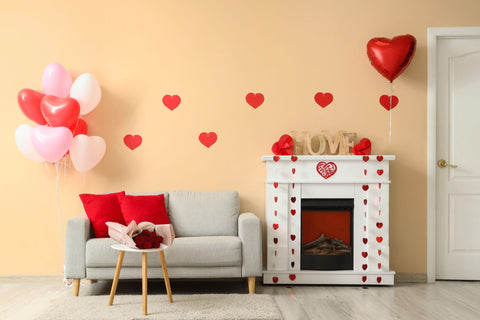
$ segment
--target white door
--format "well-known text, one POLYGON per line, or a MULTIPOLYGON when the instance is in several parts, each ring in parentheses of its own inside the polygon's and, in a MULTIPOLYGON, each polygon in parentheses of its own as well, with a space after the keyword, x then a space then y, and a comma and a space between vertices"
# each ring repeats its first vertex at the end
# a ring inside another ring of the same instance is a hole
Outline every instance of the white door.
POLYGON ((476 36, 438 38, 436 70, 437 70, 436 97, 437 104, 436 169, 436 279, 447 279, 480 280, 480 33, 476 36), (453 168, 447 165, 459 166, 453 168), (437 163, 442 160, 446 162, 437 163))

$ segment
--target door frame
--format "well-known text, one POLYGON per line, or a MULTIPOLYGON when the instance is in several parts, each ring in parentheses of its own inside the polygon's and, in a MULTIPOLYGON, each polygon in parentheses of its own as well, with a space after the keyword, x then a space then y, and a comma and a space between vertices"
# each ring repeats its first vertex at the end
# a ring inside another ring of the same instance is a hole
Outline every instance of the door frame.
POLYGON ((442 38, 462 38, 476 36, 480 37, 480 27, 432 27, 428 29, 428 82, 427 105, 427 280, 430 284, 436 281, 436 160, 436 151, 437 113, 436 94, 437 72, 436 67, 437 63, 436 59, 437 55, 437 41, 442 38))

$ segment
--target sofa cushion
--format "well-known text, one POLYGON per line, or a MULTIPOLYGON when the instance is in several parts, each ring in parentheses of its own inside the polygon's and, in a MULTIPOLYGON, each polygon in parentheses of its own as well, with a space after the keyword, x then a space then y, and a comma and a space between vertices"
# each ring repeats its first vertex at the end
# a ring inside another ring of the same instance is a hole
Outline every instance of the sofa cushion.
MULTIPOLYGON (((241 241, 238 237, 228 236, 208 236, 204 237, 180 237, 175 239, 172 247, 165 250, 165 255, 168 268, 173 267, 210 267, 233 266, 240 266, 242 262, 242 245, 241 241)), ((119 251, 112 249, 111 245, 118 242, 110 238, 95 239, 89 239, 86 245, 86 265, 88 268, 97 267, 110 267, 114 268, 118 259, 119 251)), ((122 267, 141 267, 141 253, 126 252, 123 261, 122 267)), ((148 253, 148 267, 159 267, 161 266, 158 252, 148 253)))
POLYGON ((209 191, 205 192, 183 191, 171 191, 169 197, 169 205, 168 209, 170 220, 174 228, 176 235, 180 237, 199 236, 237 236, 238 231, 237 227, 239 211, 239 197, 237 191, 209 191))
POLYGON ((105 223, 109 221, 124 224, 125 223, 118 200, 118 196, 125 195, 124 191, 106 194, 80 194, 79 196, 83 204, 86 213, 91 222, 94 233, 97 238, 103 238, 108 237, 108 228, 105 223))
POLYGON ((154 224, 170 224, 170 222, 166 210, 165 202, 163 194, 155 195, 128 195, 124 194, 118 196, 118 198, 126 226, 133 220, 137 223, 146 222, 150 222, 154 224))

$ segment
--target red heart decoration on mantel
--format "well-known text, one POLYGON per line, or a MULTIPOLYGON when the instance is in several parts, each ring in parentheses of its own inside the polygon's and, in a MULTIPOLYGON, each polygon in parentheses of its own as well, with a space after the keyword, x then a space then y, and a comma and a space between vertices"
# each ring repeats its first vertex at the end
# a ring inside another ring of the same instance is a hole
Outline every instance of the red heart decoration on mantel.
POLYGON ((293 217, 296 213, 296 210, 294 209, 291 210, 291 214, 293 217))
POLYGON ((383 169, 378 169, 377 172, 378 175, 383 175, 384 171, 383 169))
POLYGON ((363 258, 367 258, 368 254, 368 252, 362 252, 362 254, 363 258))
POLYGON ((181 98, 177 95, 165 95, 162 99, 163 104, 169 109, 173 111, 173 110, 177 108, 181 102, 181 98))
POLYGON ((292 204, 293 203, 297 202, 296 201, 296 197, 291 197, 292 204))
POLYGON ((391 82, 403 72, 407 68, 415 53, 416 41, 414 36, 408 34, 406 35, 397 36, 391 39, 385 38, 372 38, 367 44, 367 54, 373 66, 377 71, 391 82))
POLYGON ((133 150, 140 146, 142 142, 142 137, 139 135, 133 135, 127 134, 123 139, 126 146, 132 150, 133 150))
POLYGON ((398 97, 394 95, 390 96, 384 95, 382 95, 379 99, 380 104, 388 111, 389 111, 398 105, 399 101, 398 97), (390 102, 390 98, 391 96, 391 100, 390 102))
POLYGON ((382 279, 382 277, 377 277, 377 282, 380 283, 381 283, 382 279))
POLYGON ((278 238, 273 238, 274 244, 277 244, 278 242, 278 238))
POLYGON ((80 113, 80 106, 77 100, 69 97, 65 98, 61 98, 54 96, 48 95, 43 97, 40 104, 40 109, 43 116, 46 121, 50 126, 55 127, 59 127, 61 126, 69 128, 75 129, 76 124, 80 113))
POLYGON ((367 191, 369 188, 369 186, 367 185, 362 185, 362 189, 365 191, 367 191))
POLYGON ((368 162, 369 160, 369 156, 368 155, 364 155, 362 159, 363 159, 364 162, 368 162))
POLYGON ((330 104, 333 100, 333 96, 331 93, 327 92, 325 93, 319 92, 315 94, 314 98, 315 102, 323 108, 324 108, 330 104))
POLYGON ((383 241, 383 237, 379 236, 380 237, 376 237, 376 241, 379 243, 381 243, 383 241))
POLYGON ((294 268, 295 262, 293 260, 291 263, 291 267, 294 268))
POLYGON ((378 255, 380 256, 382 251, 380 250, 382 249, 378 249, 378 255))
POLYGON ((294 255, 295 251, 293 248, 291 249, 292 255, 294 255))
POLYGON ((264 97, 262 93, 248 93, 246 96, 246 101, 249 105, 255 109, 259 107, 264 101, 264 97))
POLYGON ((363 264, 362 267, 363 270, 365 270, 369 267, 368 266, 367 264, 363 264))
POLYGON ((296 237, 293 233, 290 237, 293 242, 296 238, 296 237))
POLYGON ((322 161, 318 163, 316 167, 317 171, 323 178, 327 179, 335 174, 337 170, 337 167, 335 163, 331 162, 324 162, 322 161))
POLYGON ((217 134, 214 132, 201 132, 199 136, 199 140, 202 144, 208 148, 214 144, 217 140, 217 134))
POLYGON ((291 156, 291 161, 293 162, 297 161, 298 157, 294 155, 291 156))
POLYGON ((367 280, 367 276, 362 276, 362 282, 366 282, 367 280))
POLYGON ((279 277, 274 276, 276 277, 272 277, 272 281, 275 283, 277 283, 279 279, 277 278, 279 277))
POLYGON ((378 263, 378 269, 381 269, 381 263, 378 263))
POLYGON ((382 162, 384 158, 383 157, 383 156, 380 155, 376 157, 377 161, 381 162, 381 160, 382 162))
POLYGON ((296 169, 294 168, 292 168, 292 174, 295 174, 296 173, 296 169))
POLYGON ((278 188, 278 182, 274 182, 273 186, 274 184, 274 188, 278 188))
POLYGON ((273 223, 273 229, 276 230, 279 228, 279 225, 275 223, 274 225, 273 223))
POLYGON ((275 162, 279 161, 280 159, 280 157, 278 156, 274 156, 273 159, 275 162))
POLYGON ((376 223, 377 228, 379 228, 379 229, 383 227, 383 223, 379 222, 376 223))
POLYGON ((368 238, 363 238, 363 243, 366 244, 367 244, 368 240, 368 238))
POLYGON ((296 279, 296 275, 294 274, 290 274, 289 277, 291 281, 294 281, 296 279))

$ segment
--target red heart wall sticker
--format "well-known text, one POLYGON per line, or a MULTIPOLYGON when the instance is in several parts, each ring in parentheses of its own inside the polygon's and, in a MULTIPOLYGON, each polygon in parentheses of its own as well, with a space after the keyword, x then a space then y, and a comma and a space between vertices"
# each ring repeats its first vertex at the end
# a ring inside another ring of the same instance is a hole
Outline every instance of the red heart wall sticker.
POLYGON ((323 108, 324 108, 330 104, 333 100, 333 96, 332 94, 328 92, 324 93, 323 92, 319 92, 315 94, 314 98, 315 102, 323 108))
POLYGON ((163 104, 168 108, 168 109, 173 110, 178 107, 181 102, 181 98, 177 95, 165 95, 162 99, 163 104))
POLYGON ((133 135, 127 134, 124 138, 124 142, 126 146, 132 150, 136 149, 137 147, 141 145, 142 141, 142 137, 139 135, 133 135))
POLYGON ((217 140, 217 134, 214 132, 201 132, 199 136, 199 141, 208 148, 214 144, 217 140))
POLYGON ((264 97, 262 93, 248 93, 246 96, 246 101, 249 105, 255 109, 259 107, 264 101, 264 97))
POLYGON ((379 99, 380 104, 388 111, 389 111, 398 105, 399 101, 398 97, 394 95, 390 96, 386 95, 382 95, 379 99), (391 101, 390 99, 391 96, 391 101))

